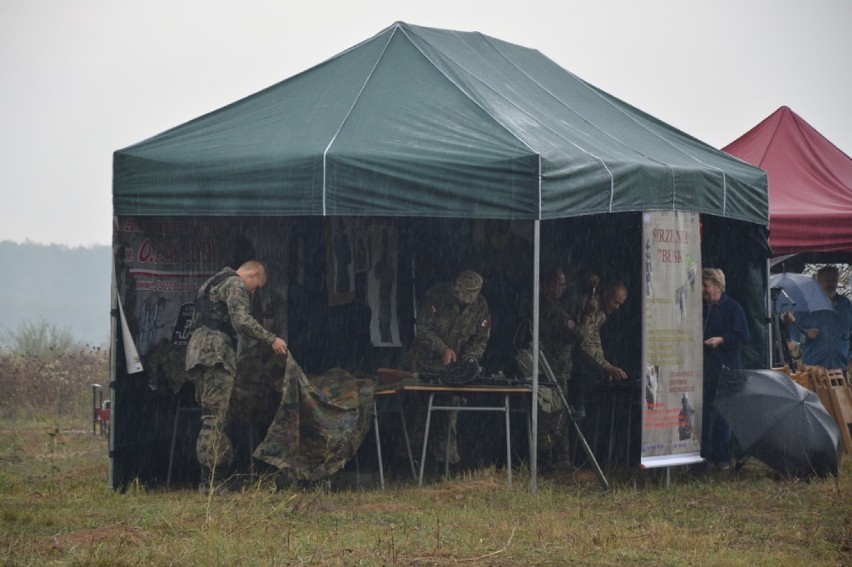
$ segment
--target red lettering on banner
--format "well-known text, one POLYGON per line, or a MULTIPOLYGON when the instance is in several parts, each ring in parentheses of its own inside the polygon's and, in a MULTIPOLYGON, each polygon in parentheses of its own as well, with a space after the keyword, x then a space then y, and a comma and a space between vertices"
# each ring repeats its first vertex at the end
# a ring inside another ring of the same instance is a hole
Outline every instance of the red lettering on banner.
MULTIPOLYGON (((193 242, 185 244, 177 240, 163 241, 155 244, 149 237, 143 241, 138 250, 137 261, 142 264, 174 265, 181 264, 205 264, 213 262, 215 257, 213 241, 193 242)), ((132 258, 132 250, 130 253, 132 258)))
POLYGON ((671 229, 653 229, 652 236, 654 242, 674 243, 679 244, 679 243, 688 244, 689 238, 689 233, 684 231, 679 231, 671 229))
POLYGON ((131 218, 122 218, 118 229, 122 232, 141 232, 140 228, 135 219, 131 218))
POLYGON ((145 239, 142 243, 139 248, 137 259, 139 263, 155 263, 155 251, 154 246, 151 239, 145 239))
POLYGON ((680 250, 676 250, 660 249, 660 261, 664 263, 682 263, 682 259, 680 250))

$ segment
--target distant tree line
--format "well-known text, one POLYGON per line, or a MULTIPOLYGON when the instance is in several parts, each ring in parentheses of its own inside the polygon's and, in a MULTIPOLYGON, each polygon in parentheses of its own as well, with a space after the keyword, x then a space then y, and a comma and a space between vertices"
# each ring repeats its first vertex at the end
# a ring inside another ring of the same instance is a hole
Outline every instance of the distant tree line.
POLYGON ((38 330, 47 331, 40 323, 46 320, 60 336, 67 332, 75 343, 104 347, 108 344, 110 323, 110 295, 112 260, 110 246, 73 247, 2 241, 0 245, 0 261, 7 269, 0 281, 0 336, 7 333, 24 334, 38 330))

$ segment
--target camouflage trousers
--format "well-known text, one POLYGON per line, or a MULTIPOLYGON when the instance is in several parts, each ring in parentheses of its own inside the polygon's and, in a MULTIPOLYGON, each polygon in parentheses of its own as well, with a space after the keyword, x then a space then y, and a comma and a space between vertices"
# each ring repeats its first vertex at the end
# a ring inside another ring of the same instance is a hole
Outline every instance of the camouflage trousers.
MULTIPOLYGON (((460 460, 457 437, 458 411, 445 411, 434 411, 431 416, 427 455, 427 461, 433 463, 443 462, 447 461, 451 464, 457 464, 460 460), (449 446, 449 459, 446 455, 449 446)), ((422 441, 425 434, 425 430, 428 406, 428 396, 411 395, 406 398, 404 404, 404 412, 407 418, 409 438, 415 458, 419 458, 422 451, 422 441)), ((451 406, 461 405, 462 399, 458 396, 443 396, 436 394, 432 405, 451 406)))
POLYGON ((234 387, 235 377, 220 364, 211 367, 199 366, 190 371, 191 378, 195 384, 195 399, 202 409, 202 426, 196 444, 197 459, 202 468, 210 470, 223 470, 229 468, 234 458, 233 445, 226 431, 229 420, 229 407, 234 387))
MULTIPOLYGON (((556 388, 548 386, 540 387, 538 403, 539 417, 537 441, 539 455, 549 454, 554 464, 570 461, 568 437, 568 415, 560 393, 556 388)), ((557 381, 564 394, 567 390, 569 380, 565 375, 557 376, 557 381)))

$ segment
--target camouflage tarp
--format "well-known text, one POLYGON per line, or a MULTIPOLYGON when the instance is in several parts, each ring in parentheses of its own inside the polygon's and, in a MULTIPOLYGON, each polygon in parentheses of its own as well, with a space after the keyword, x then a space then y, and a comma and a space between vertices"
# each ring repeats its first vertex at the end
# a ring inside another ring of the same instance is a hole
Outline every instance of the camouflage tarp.
POLYGON ((277 355, 266 345, 257 343, 243 349, 237 359, 237 369, 230 407, 230 420, 235 423, 250 424, 264 431, 269 427, 279 406, 287 362, 287 358, 277 355))
POLYGON ((292 358, 288 356, 281 403, 265 438, 253 453, 254 457, 276 467, 293 480, 312 481, 324 479, 339 471, 355 453, 369 430, 375 384, 372 380, 356 378, 344 370, 338 368, 327 371, 324 375, 309 378, 292 358))

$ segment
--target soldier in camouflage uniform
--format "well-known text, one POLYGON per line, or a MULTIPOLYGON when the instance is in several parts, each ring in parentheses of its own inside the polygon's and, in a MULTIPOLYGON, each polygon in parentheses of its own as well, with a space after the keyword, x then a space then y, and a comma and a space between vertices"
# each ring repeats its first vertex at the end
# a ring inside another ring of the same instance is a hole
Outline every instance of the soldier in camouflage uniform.
MULTIPOLYGON (((567 286, 567 281, 563 269, 557 268, 547 273, 542 283, 542 289, 539 316, 541 348, 563 393, 567 394, 573 366, 573 350, 579 339, 577 323, 560 300, 567 286)), ((551 389, 544 388, 540 390, 539 408, 541 417, 538 432, 539 459, 543 472, 553 467, 570 467, 570 460, 566 431, 567 421, 560 395, 551 389)))
MULTIPOLYGON (((486 349, 490 334, 491 317, 486 299, 480 295, 483 282, 482 276, 471 270, 465 270, 458 275, 454 285, 438 284, 428 291, 420 307, 417 322, 417 334, 409 352, 409 364, 412 371, 439 372, 444 365, 457 361, 480 360, 486 349)), ((449 420, 438 419, 435 423, 435 435, 430 434, 430 452, 436 461, 444 461, 446 457, 446 443, 449 436, 449 462, 454 464, 459 462, 459 456, 456 437, 458 412, 449 412, 449 420)), ((412 427, 414 439, 422 438, 425 421, 422 401, 418 400, 421 407, 413 408, 415 422, 412 427)), ((450 400, 450 404, 457 404, 459 400, 450 400)), ((447 402, 435 402, 443 405, 447 402)))
POLYGON ((603 349, 600 334, 600 329, 606 321, 607 317, 619 309, 627 299, 627 288, 621 281, 612 281, 605 286, 600 298, 591 297, 582 303, 585 310, 580 317, 580 350, 582 358, 592 363, 592 367, 609 378, 617 380, 624 380, 628 378, 627 374, 624 370, 613 365, 606 360, 603 349))
POLYGON ((194 331, 187 346, 185 367, 195 385, 196 400, 202 408, 202 426, 195 448, 202 473, 200 489, 206 490, 221 478, 233 460, 233 447, 225 430, 228 424, 228 410, 234 386, 236 370, 236 348, 237 333, 269 345, 276 354, 284 355, 288 351, 286 342, 265 329, 251 316, 249 295, 264 285, 267 280, 267 270, 263 263, 252 259, 235 270, 226 268, 210 278, 199 288, 192 325, 194 331))
POLYGON ((624 283, 615 280, 608 283, 599 297, 595 295, 584 295, 578 303, 582 312, 578 314, 579 348, 575 349, 575 380, 573 380, 569 402, 573 404, 581 418, 585 413, 585 394, 592 377, 602 374, 611 380, 625 380, 629 377, 624 370, 608 362, 605 356, 599 331, 610 315, 620 308, 627 298, 627 289, 624 283))

